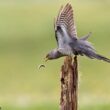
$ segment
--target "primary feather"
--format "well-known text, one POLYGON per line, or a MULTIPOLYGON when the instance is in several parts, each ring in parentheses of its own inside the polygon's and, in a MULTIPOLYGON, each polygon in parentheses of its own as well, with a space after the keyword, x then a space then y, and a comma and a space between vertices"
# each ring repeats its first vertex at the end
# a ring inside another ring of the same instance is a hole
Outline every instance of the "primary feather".
POLYGON ((60 48, 64 46, 66 41, 67 44, 67 40, 69 42, 71 38, 76 39, 77 39, 77 34, 75 25, 73 17, 73 11, 72 6, 68 3, 65 7, 61 6, 59 13, 56 19, 55 20, 54 26, 56 39, 58 44, 58 48, 59 46, 60 48))

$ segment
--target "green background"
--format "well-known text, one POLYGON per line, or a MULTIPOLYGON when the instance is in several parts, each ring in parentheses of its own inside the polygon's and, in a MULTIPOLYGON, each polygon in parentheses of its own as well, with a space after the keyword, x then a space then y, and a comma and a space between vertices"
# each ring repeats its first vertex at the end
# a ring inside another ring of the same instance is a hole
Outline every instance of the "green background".
MULTIPOLYGON (((53 22, 54 18, 57 14, 59 9, 62 4, 64 5, 69 1, 63 0, 4 0, 0 0, 0 105, 3 110, 59 110, 60 88, 60 68, 63 63, 64 57, 57 60, 50 61, 45 64, 47 68, 43 69, 43 68, 39 70, 38 67, 40 64, 44 64, 43 59, 48 52, 52 49, 56 47, 56 42, 54 37, 54 33, 53 22)), ((78 57, 79 65, 79 110, 110 110, 110 64, 101 61, 93 60, 89 59, 85 57, 78 57)), ((93 33, 89 40, 93 43, 98 53, 100 53, 110 58, 110 0, 72 0, 71 4, 74 8, 74 12, 78 35, 79 37, 91 32, 93 33)))

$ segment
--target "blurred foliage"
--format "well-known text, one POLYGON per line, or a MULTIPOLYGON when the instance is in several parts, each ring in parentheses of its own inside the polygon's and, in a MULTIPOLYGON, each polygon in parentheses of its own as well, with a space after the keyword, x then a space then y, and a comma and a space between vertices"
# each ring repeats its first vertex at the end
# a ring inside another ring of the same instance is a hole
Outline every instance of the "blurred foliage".
MULTIPOLYGON (((46 63, 46 68, 44 69, 38 70, 38 65, 43 63, 44 65, 43 59, 46 54, 52 49, 56 47, 56 42, 54 36, 53 19, 57 14, 59 9, 62 4, 66 4, 66 0, 58 0, 60 1, 50 0, 0 0, 0 62, 1 60, 0 67, 0 102, 2 107, 6 110, 22 110, 20 109, 27 110, 35 110, 33 109, 40 110, 55 110, 59 108, 58 104, 60 96, 60 83, 59 78, 60 74, 60 68, 63 62, 64 57, 57 60, 50 61, 46 63)), ((110 102, 110 89, 109 85, 110 81, 110 71, 109 64, 101 61, 93 60, 83 57, 79 57, 79 106, 80 110, 87 110, 85 109, 94 110, 109 110, 110 108, 109 104, 110 102)), ((75 0, 71 3, 74 8, 75 19, 77 27, 78 35, 82 36, 88 33, 88 32, 92 32, 93 34, 89 41, 91 41, 98 51, 100 53, 110 58, 110 13, 110 0, 75 0)))

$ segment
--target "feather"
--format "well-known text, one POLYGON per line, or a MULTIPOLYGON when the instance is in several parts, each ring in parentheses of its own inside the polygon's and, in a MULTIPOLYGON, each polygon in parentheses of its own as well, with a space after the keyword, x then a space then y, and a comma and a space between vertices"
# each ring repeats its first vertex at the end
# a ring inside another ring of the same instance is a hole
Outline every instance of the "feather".
POLYGON ((55 30, 57 30, 57 26, 61 26, 60 27, 64 26, 66 29, 66 30, 68 33, 70 37, 77 38, 76 26, 75 25, 73 15, 73 10, 71 4, 68 3, 68 5, 67 3, 65 7, 61 6, 60 11, 59 9, 59 13, 55 22, 54 25, 55 30))
POLYGON ((92 32, 89 32, 88 34, 80 38, 80 40, 86 40, 91 36, 92 32))

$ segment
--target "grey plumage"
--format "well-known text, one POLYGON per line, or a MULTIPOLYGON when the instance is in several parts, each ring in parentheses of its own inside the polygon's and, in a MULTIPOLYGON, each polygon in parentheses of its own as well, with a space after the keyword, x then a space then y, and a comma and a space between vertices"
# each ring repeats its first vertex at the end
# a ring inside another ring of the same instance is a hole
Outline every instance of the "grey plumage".
POLYGON ((110 63, 110 59, 107 58, 101 55, 97 54, 94 48, 91 43, 86 40, 91 36, 91 33, 88 34, 80 38, 77 37, 76 27, 75 24, 74 20, 73 11, 71 4, 68 3, 64 8, 62 6, 57 17, 55 20, 54 25, 55 35, 58 46, 59 47, 53 50, 47 54, 46 58, 50 60, 52 59, 56 59, 64 56, 68 56, 77 55, 86 56, 92 59, 96 58, 96 59, 105 61, 110 63))
POLYGON ((80 38, 80 40, 87 40, 92 34, 90 31, 88 34, 80 38))

